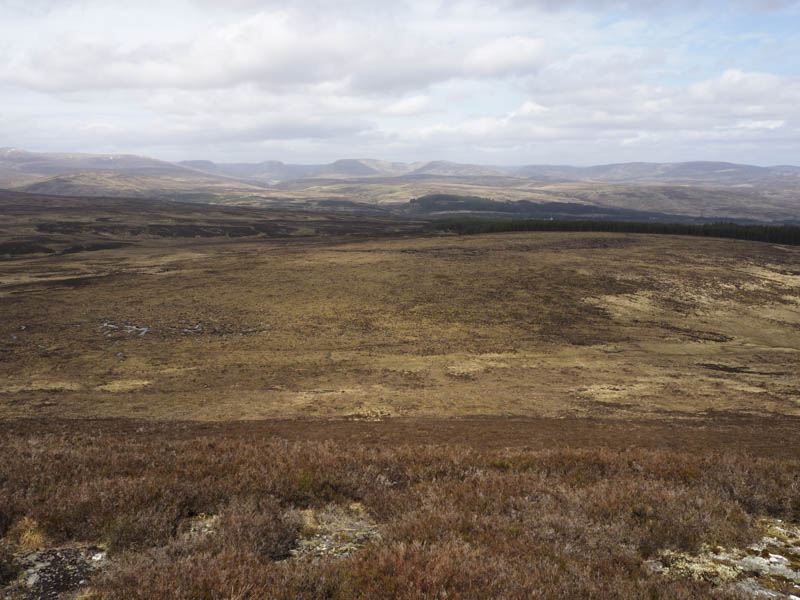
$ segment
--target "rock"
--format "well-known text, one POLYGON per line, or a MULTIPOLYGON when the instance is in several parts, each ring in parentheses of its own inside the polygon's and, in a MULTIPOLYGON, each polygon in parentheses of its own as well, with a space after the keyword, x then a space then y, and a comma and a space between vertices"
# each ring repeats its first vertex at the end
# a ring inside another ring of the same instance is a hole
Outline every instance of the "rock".
POLYGON ((66 594, 76 592, 87 585, 93 573, 107 564, 106 553, 95 546, 72 546, 66 547, 16 553, 15 557, 22 570, 18 578, 4 589, 0 589, 0 596, 5 600, 56 600, 66 594))
POLYGON ((658 559, 647 563, 652 570, 664 575, 688 577, 712 582, 721 587, 728 587, 756 598, 799 599, 800 587, 800 527, 787 524, 778 520, 764 520, 765 536, 757 543, 744 550, 736 549, 726 550, 706 547, 698 554, 681 553, 665 551, 660 554, 658 559))
POLYGON ((215 532, 219 519, 218 515, 201 514, 196 516, 185 519, 178 525, 178 532, 183 535, 186 539, 193 541, 198 541, 215 532))
POLYGON ((380 538, 377 525, 369 516, 364 506, 360 503, 352 503, 345 508, 331 505, 320 511, 308 510, 298 511, 303 523, 301 534, 297 547, 291 551, 292 557, 331 558, 342 558, 358 550, 372 540, 380 538))

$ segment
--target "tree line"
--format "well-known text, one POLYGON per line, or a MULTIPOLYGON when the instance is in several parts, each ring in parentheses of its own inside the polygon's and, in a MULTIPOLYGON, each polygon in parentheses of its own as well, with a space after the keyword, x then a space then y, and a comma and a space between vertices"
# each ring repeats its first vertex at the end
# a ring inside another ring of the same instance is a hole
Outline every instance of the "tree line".
POLYGON ((560 220, 457 217, 435 221, 428 226, 429 230, 455 233, 464 235, 484 233, 530 231, 582 231, 661 234, 729 238, 792 245, 800 245, 800 226, 792 225, 776 225, 742 224, 724 222, 696 224, 597 220, 560 220))

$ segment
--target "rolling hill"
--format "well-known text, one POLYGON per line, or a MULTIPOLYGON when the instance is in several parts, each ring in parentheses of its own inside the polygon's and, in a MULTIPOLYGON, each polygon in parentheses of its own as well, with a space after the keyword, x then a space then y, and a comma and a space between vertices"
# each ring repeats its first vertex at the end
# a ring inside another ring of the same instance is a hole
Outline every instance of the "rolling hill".
POLYGON ((589 181, 623 183, 662 183, 686 185, 744 186, 755 185, 782 185, 796 188, 800 183, 800 168, 789 166, 762 167, 750 165, 721 162, 698 162, 660 163, 650 163, 642 162, 600 165, 587 167, 530 165, 512 169, 515 174, 526 177, 547 177, 571 181, 589 181))
POLYGON ((141 156, 122 154, 41 153, 35 153, 13 148, 0 148, 0 172, 42 175, 53 175, 84 171, 101 171, 157 177, 179 176, 184 177, 191 176, 195 171, 184 166, 141 156))
POLYGON ((414 163, 391 162, 371 159, 344 159, 325 164, 290 164, 272 160, 255 163, 217 163, 207 160, 193 160, 176 163, 125 154, 36 153, 10 148, 0 149, 0 188, 42 194, 152 198, 260 206, 288 206, 375 214, 387 211, 407 214, 410 200, 432 194, 474 196, 498 202, 564 203, 589 205, 606 211, 618 209, 699 219, 731 219, 770 222, 800 222, 800 167, 786 165, 767 167, 719 162, 650 163, 641 162, 583 167, 551 165, 493 166, 463 164, 439 160, 414 163))
POLYGON ((159 177, 122 172, 104 171, 78 171, 39 178, 33 182, 14 188, 26 193, 74 196, 148 198, 176 200, 221 202, 243 200, 263 192, 261 187, 240 180, 218 178, 200 173, 190 173, 188 177, 159 177))

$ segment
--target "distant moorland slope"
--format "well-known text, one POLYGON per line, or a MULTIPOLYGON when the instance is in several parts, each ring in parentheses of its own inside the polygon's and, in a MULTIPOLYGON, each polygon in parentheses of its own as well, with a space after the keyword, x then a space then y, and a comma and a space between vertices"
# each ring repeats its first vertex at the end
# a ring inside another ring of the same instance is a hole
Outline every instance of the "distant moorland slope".
POLYGON ((800 166, 764 167, 721 162, 631 163, 581 167, 554 165, 492 166, 437 161, 405 163, 366 159, 345 159, 326 164, 288 164, 274 160, 252 163, 217 163, 207 160, 193 160, 176 163, 125 154, 34 153, 12 148, 0 148, 0 188, 39 194, 151 198, 257 206, 333 210, 361 213, 390 212, 408 213, 410 200, 433 194, 479 197, 497 202, 564 203, 651 213, 651 218, 688 218, 702 220, 744 220, 768 222, 800 222, 800 166))

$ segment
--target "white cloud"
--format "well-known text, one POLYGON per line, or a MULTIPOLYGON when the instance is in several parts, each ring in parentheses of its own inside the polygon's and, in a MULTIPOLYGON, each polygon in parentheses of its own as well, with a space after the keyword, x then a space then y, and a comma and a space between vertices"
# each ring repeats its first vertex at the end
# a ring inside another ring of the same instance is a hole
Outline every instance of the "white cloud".
POLYGON ((432 104, 430 96, 426 95, 418 95, 405 98, 392 103, 383 110, 383 114, 397 116, 407 116, 420 114, 431 110, 432 104))
POLYGON ((353 155, 409 160, 432 158, 526 162, 537 160, 583 162, 600 147, 606 157, 664 158, 675 160, 692 157, 740 159, 759 142, 766 148, 750 161, 798 162, 800 140, 789 135, 800 127, 800 80, 793 60, 800 48, 797 2, 733 2, 723 12, 716 3, 703 1, 654 7, 652 2, 509 0, 503 4, 481 0, 406 0, 391 5, 355 0, 334 3, 303 0, 234 0, 234 4, 197 0, 176 0, 170 3, 85 0, 0 1, 0 94, 3 98, 0 143, 46 150, 117 146, 120 152, 169 147, 170 159, 208 147, 216 160, 231 155, 259 160, 261 151, 285 151, 274 158, 353 155))
POLYGON ((715 79, 694 84, 690 88, 690 94, 698 100, 706 102, 728 102, 733 99, 738 100, 754 100, 759 101, 784 93, 785 80, 780 77, 766 73, 747 73, 737 69, 728 69, 715 79))
POLYGON ((761 129, 772 130, 779 129, 785 126, 786 122, 782 120, 767 120, 763 121, 746 121, 740 122, 735 125, 736 128, 745 129, 761 129))
POLYGON ((540 39, 535 39, 516 36, 497 39, 472 49, 466 56, 465 63, 467 74, 490 75, 501 75, 525 74, 538 70, 544 62, 545 54, 545 43, 540 39))
POLYGON ((527 101, 516 110, 509 114, 511 118, 526 118, 538 116, 549 111, 550 110, 546 107, 533 101, 527 101))

